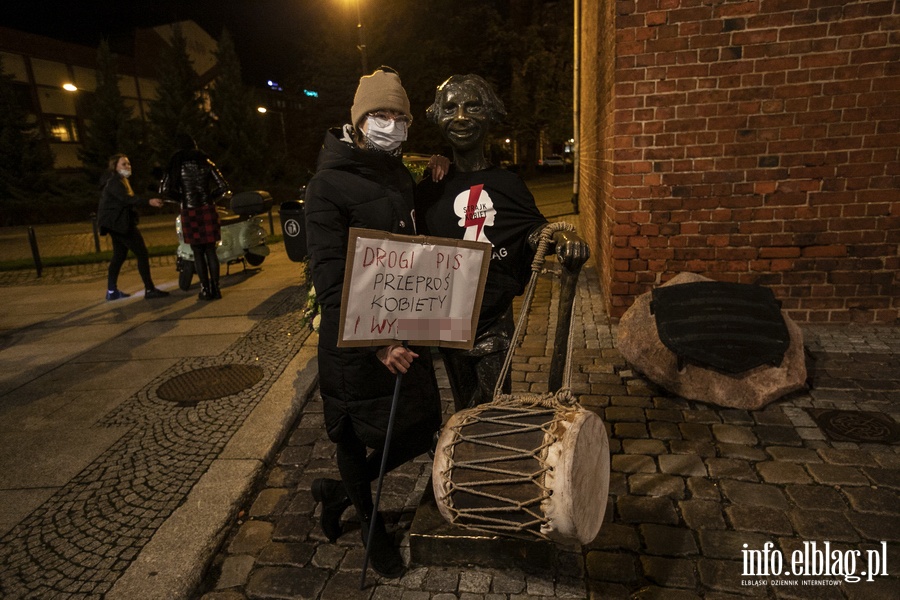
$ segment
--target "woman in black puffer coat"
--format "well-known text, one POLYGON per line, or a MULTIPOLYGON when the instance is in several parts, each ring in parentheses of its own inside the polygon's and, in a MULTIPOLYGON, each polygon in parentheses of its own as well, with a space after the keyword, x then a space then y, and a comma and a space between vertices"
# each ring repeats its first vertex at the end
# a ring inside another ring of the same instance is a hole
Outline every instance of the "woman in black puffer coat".
POLYGON ((178 149, 172 156, 159 188, 160 193, 179 202, 181 206, 181 224, 183 241, 190 245, 194 256, 195 267, 201 287, 198 299, 203 300, 221 299, 220 281, 220 268, 217 252, 217 243, 221 238, 221 228, 215 201, 222 196, 230 197, 229 185, 217 167, 206 153, 199 150, 193 138, 186 134, 178 134, 176 142, 178 149))
POLYGON ((400 148, 410 121, 409 102, 396 73, 384 67, 361 79, 351 111, 352 123, 328 132, 318 159, 317 171, 307 187, 305 212, 311 272, 321 310, 318 351, 319 379, 328 436, 337 446, 337 459, 341 480, 316 479, 311 486, 315 500, 323 503, 320 523, 326 536, 333 541, 341 534, 340 516, 352 502, 361 521, 364 544, 371 526, 374 530, 373 547, 369 552, 373 569, 384 577, 400 577, 405 569, 398 550, 386 533, 382 519, 374 517, 371 482, 378 477, 397 372, 404 373, 387 466, 388 471, 429 450, 434 433, 441 425, 440 398, 428 348, 407 348, 398 344, 377 348, 337 347, 342 286, 350 226, 410 235, 415 233, 413 206, 414 180, 401 161, 400 148))

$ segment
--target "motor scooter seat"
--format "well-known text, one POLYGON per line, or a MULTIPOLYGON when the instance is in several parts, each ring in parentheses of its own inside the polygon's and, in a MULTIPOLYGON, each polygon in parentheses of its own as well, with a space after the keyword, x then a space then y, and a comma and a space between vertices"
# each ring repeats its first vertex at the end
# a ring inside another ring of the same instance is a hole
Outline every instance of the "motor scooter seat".
POLYGON ((220 213, 219 218, 220 226, 226 226, 236 224, 250 219, 253 215, 226 214, 224 215, 220 213))
POLYGON ((231 211, 238 214, 247 215, 256 215, 264 213, 270 210, 273 204, 273 200, 270 194, 263 190, 256 190, 254 191, 246 191, 235 194, 231 199, 230 204, 231 211))

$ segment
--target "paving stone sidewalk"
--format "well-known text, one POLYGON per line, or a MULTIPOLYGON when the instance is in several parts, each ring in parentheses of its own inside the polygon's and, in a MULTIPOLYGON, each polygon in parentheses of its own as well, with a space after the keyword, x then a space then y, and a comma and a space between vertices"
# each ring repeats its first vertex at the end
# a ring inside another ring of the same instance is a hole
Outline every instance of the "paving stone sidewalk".
MULTIPOLYGON (((556 571, 484 568, 475 553, 470 568, 442 566, 439 557, 425 565, 416 565, 398 581, 381 580, 369 571, 365 590, 358 589, 364 550, 352 521, 337 544, 329 544, 318 528, 318 508, 308 492, 314 478, 335 473, 334 448, 324 435, 321 401, 315 392, 303 401, 303 412, 233 524, 212 566, 197 563, 196 570, 206 569, 203 585, 191 597, 206 600, 236 600, 246 598, 351 598, 406 600, 481 600, 562 598, 898 598, 900 593, 900 445, 888 439, 900 420, 900 326, 803 325, 811 386, 758 411, 723 409, 667 394, 632 369, 615 349, 615 328, 603 309, 596 272, 589 266, 581 277, 575 324, 573 389, 584 406, 599 413, 608 427, 611 454, 610 499, 603 528, 593 543, 564 553, 556 571), (795 556, 810 575, 787 575, 795 556), (825 548, 831 557, 829 573, 821 574, 825 548), (768 568, 780 566, 782 575, 758 575, 768 568)), ((555 289, 543 279, 513 372, 516 391, 545 391, 555 324, 555 289)), ((431 461, 424 456, 389 475, 382 502, 408 556, 410 524, 431 472, 431 461)), ((43 285, 64 282, 103 282, 106 264, 46 269, 41 280, 28 271, 0 273, 0 285, 43 285)), ((42 536, 56 525, 33 528, 31 549, 43 554, 42 536)), ((451 405, 445 375, 438 368, 447 411, 451 405)), ((171 271, 173 258, 161 256, 153 265, 171 271)))
MULTIPOLYGON (((318 527, 318 508, 308 492, 313 478, 336 474, 334 447, 323 434, 321 401, 315 393, 307 399, 299 422, 234 526, 196 596, 205 600, 236 600, 248 598, 311 598, 433 600, 534 600, 546 598, 832 598, 895 599, 900 591, 900 444, 830 438, 815 421, 816 411, 843 410, 900 423, 900 328, 846 325, 804 327, 812 388, 782 399, 759 411, 725 409, 672 396, 631 369, 615 348, 615 331, 603 309, 596 274, 588 267, 581 278, 576 308, 572 387, 585 407, 597 412, 608 426, 611 454, 610 501, 599 537, 562 561, 555 573, 483 568, 476 553, 469 568, 441 566, 439 556, 429 565, 414 565, 401 580, 382 580, 369 571, 365 590, 358 590, 364 550, 352 522, 337 543, 328 544, 318 527), (767 557, 766 566, 791 569, 794 556, 810 575, 762 575, 764 567, 746 565, 748 557, 767 557), (826 574, 808 557, 827 548, 842 567, 826 574)), ((541 281, 525 338, 513 368, 514 391, 545 391, 555 324, 555 291, 548 281, 541 281)), ((430 474, 431 462, 425 456, 388 476, 382 503, 408 557, 408 529, 430 474)), ((885 429, 877 418, 863 427, 852 423, 849 432, 876 439, 885 429)), ((445 376, 438 368, 447 410, 451 404, 445 376)))
POLYGON ((0 598, 166 600, 188 597, 221 540, 228 521, 283 441, 297 414, 294 400, 307 394, 315 380, 315 369, 306 369, 316 350, 304 344, 310 332, 299 323, 306 296, 302 270, 277 247, 261 269, 239 270, 223 278, 223 300, 199 303, 195 289, 181 292, 173 265, 153 272, 159 286, 173 291, 170 297, 145 303, 133 263, 124 268, 119 283, 135 296, 116 302, 104 301, 106 264, 56 269, 23 284, 0 279, 3 307, 0 343, 0 598), (214 397, 194 394, 197 389, 216 390, 214 397), (193 384, 215 378, 213 387, 193 384))

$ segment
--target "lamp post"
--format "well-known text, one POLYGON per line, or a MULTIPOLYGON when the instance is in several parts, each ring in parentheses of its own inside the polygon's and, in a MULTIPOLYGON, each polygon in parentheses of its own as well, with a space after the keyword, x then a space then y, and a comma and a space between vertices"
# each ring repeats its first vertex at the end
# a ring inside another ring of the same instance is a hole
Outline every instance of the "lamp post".
POLYGON ((79 114, 79 101, 78 94, 81 90, 71 81, 62 83, 61 87, 71 99, 71 110, 66 110, 63 116, 54 117, 50 129, 53 137, 60 141, 81 143, 80 130, 84 129, 79 114))
POLYGON ((368 72, 367 51, 364 39, 364 33, 361 18, 360 0, 356 0, 357 18, 357 27, 359 43, 357 47, 360 53, 361 60, 362 74, 364 77, 368 72))
MULTIPOLYGON (((92 229, 95 252, 97 253, 101 252, 99 229, 97 218, 97 213, 91 213, 92 221, 92 229)), ((37 245, 36 240, 33 240, 33 230, 29 227, 29 236, 31 243, 35 262, 37 267, 38 277, 41 277, 42 265, 40 261, 40 257, 37 253, 37 245)), ((73 82, 67 82, 62 84, 62 89, 73 94, 80 90, 73 82)), ((74 106, 75 112, 75 117, 77 120, 78 114, 77 101, 74 106)), ((75 138, 78 142, 77 130, 75 138)), ((73 125, 73 130, 78 125, 73 125)))
POLYGON ((285 125, 284 116, 283 112, 279 111, 273 111, 263 106, 258 106, 257 111, 261 114, 266 114, 271 112, 279 115, 280 121, 282 137, 284 151, 287 155, 287 149, 286 132, 285 125))

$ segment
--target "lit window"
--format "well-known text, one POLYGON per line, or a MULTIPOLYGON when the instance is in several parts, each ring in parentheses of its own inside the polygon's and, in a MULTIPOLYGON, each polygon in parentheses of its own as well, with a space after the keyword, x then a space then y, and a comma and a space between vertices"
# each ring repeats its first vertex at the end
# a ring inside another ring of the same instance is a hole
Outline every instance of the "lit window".
POLYGON ((75 118, 70 116, 57 116, 51 115, 45 117, 48 135, 53 141, 62 142, 79 142, 79 138, 77 126, 75 118))

